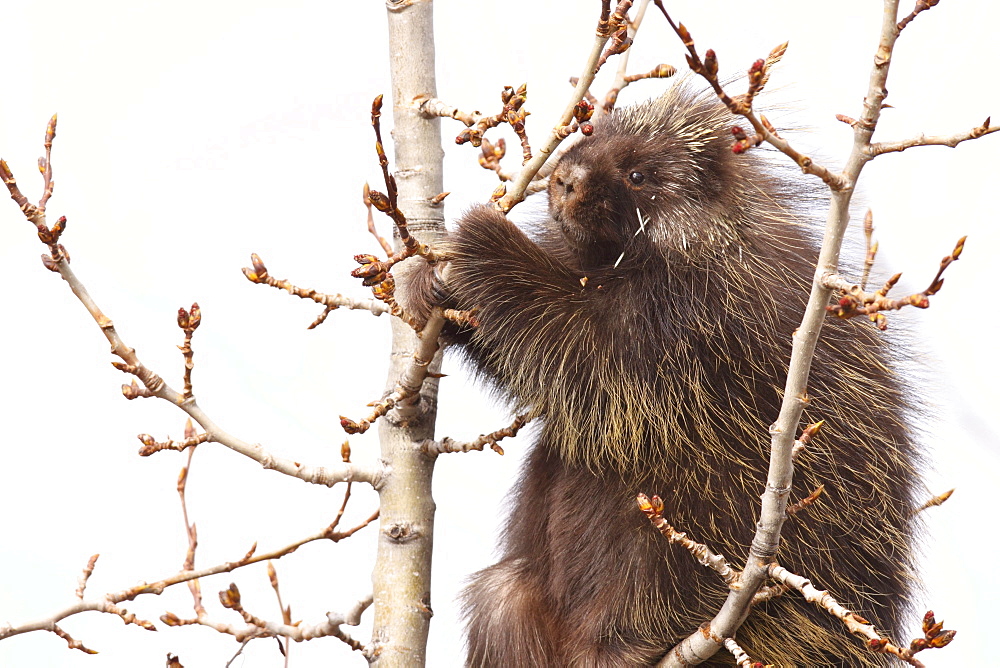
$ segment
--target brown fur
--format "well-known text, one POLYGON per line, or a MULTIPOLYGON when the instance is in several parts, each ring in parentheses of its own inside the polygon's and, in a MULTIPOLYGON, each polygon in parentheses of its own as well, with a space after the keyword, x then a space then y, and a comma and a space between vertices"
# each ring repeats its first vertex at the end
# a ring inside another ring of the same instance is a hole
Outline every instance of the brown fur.
MULTIPOLYGON (((727 592, 720 578, 658 535, 635 506, 636 493, 660 494, 672 524, 738 565, 748 552, 767 468, 768 426, 778 415, 792 332, 798 326, 815 260, 816 247, 786 191, 791 187, 756 151, 740 157, 730 151, 732 118, 716 101, 676 87, 655 101, 617 111, 565 154, 549 181, 550 216, 531 238, 489 207, 466 212, 447 244, 452 257, 445 288, 458 308, 479 307, 479 328, 455 335, 474 367, 520 410, 542 415, 542 427, 513 494, 516 502, 502 537, 502 560, 475 575, 465 595, 469 665, 509 668, 547 666, 647 666, 716 613, 727 592)), ((828 320, 811 374, 809 420, 826 419, 825 429, 798 461, 792 501, 824 483, 827 491, 815 505, 786 522, 778 559, 897 637, 910 586, 912 489, 918 482, 913 445, 904 422, 905 398, 886 360, 886 347, 869 325, 828 320)), ((870 652, 838 622, 792 593, 755 609, 736 637, 754 659, 780 666, 885 665, 888 659, 870 652)), ((424 305, 411 298, 411 307, 418 312, 431 301, 424 272, 424 305)), ((723 650, 712 661, 733 664, 723 650)))

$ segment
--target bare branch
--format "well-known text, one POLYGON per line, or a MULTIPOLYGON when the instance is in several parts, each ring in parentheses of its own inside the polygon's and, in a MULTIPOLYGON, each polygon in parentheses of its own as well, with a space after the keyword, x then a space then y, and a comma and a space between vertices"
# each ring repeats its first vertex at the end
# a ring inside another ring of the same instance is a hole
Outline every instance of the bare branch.
POLYGON ((874 229, 873 224, 873 215, 870 207, 866 213, 863 224, 863 230, 865 238, 865 257, 862 274, 859 283, 862 290, 866 289, 867 283, 878 249, 878 242, 872 243, 872 237, 874 229))
MULTIPOLYGON (((286 279, 277 279, 269 275, 267 268, 260 257, 255 253, 250 256, 253 268, 242 268, 244 274, 252 283, 263 284, 284 290, 295 296, 305 299, 309 299, 326 307, 326 310, 321 318, 325 319, 326 314, 340 307, 346 307, 352 309, 367 310, 377 316, 390 311, 387 306, 374 299, 359 300, 339 294, 331 295, 320 293, 310 288, 299 288, 286 279)), ((310 330, 318 325, 320 321, 309 326, 310 330)))
POLYGON ((342 428, 349 434, 364 433, 376 420, 395 408, 402 419, 416 411, 421 387, 428 374, 428 369, 439 347, 438 338, 444 323, 443 314, 439 308, 425 324, 419 336, 419 345, 412 358, 410 365, 398 381, 393 391, 380 401, 374 403, 374 410, 358 423, 344 416, 340 416, 342 428))
MULTIPOLYGON (((732 637, 745 619, 755 596, 768 576, 766 565, 773 563, 778 547, 793 475, 792 456, 795 435, 806 401, 810 366, 831 296, 831 289, 815 279, 802 322, 793 335, 792 355, 778 419, 770 428, 771 450, 767 483, 764 490, 760 517, 745 568, 740 577, 739 587, 731 590, 725 603, 712 621, 670 650, 659 665, 664 666, 692 665, 705 661, 717 651, 726 637, 732 637)), ((884 0, 882 28, 860 120, 854 124, 854 143, 843 172, 839 176, 817 168, 811 160, 799 163, 805 171, 821 176, 831 189, 831 203, 817 267, 817 276, 837 273, 840 250, 849 218, 849 206, 854 184, 864 166, 871 158, 867 149, 884 104, 889 65, 897 36, 898 0, 884 0)), ((722 101, 727 99, 715 77, 719 66, 712 52, 706 53, 706 63, 701 62, 687 29, 671 20, 659 0, 654 0, 689 51, 689 63, 711 83, 722 101)), ((738 113, 749 112, 749 103, 730 101, 730 108, 738 113)), ((755 123, 754 129, 768 141, 784 151, 781 145, 772 141, 768 132, 761 132, 755 123)), ((755 79, 751 69, 751 92, 755 79)))
POLYGON ((662 515, 664 505, 660 497, 654 495, 651 499, 644 494, 638 494, 637 499, 639 507, 658 531, 667 538, 671 544, 679 544, 690 553, 702 565, 717 572, 731 588, 740 580, 740 573, 731 568, 723 556, 714 553, 705 545, 694 541, 687 537, 686 533, 679 532, 670 525, 662 515))
POLYGON ((532 419, 527 413, 515 417, 514 421, 508 427, 480 436, 471 442, 460 442, 447 437, 439 441, 425 441, 421 446, 426 454, 433 455, 448 453, 478 451, 482 451, 486 445, 502 456, 504 452, 498 442, 504 438, 516 436, 519 430, 532 419))
POLYGON ((661 0, 653 0, 677 35, 688 49, 688 63, 692 70, 706 79, 722 102, 735 114, 742 116, 751 124, 756 134, 755 138, 737 137, 738 141, 734 148, 734 152, 741 152, 764 141, 770 144, 792 159, 804 172, 818 177, 834 191, 844 190, 849 183, 842 174, 835 174, 825 167, 814 162, 812 158, 800 153, 778 135, 764 117, 759 118, 752 111, 752 97, 762 89, 768 78, 768 63, 777 62, 787 45, 783 44, 772 51, 768 59, 759 59, 750 69, 750 87, 747 94, 734 99, 726 94, 718 79, 719 64, 715 52, 710 49, 706 51, 704 62, 696 50, 693 39, 683 24, 675 23, 664 8, 661 0))
POLYGON ((752 660, 733 638, 726 638, 723 643, 723 647, 731 653, 736 661, 737 665, 741 668, 754 668, 755 664, 752 660))
MULTIPOLYGON (((196 525, 190 520, 186 502, 186 485, 195 450, 193 446, 188 452, 188 463, 181 469, 176 487, 180 500, 185 531, 188 541, 188 547, 182 567, 183 571, 193 571, 195 567, 195 559, 198 542, 196 525)), ((193 607, 199 616, 206 614, 202 601, 200 585, 198 579, 188 581, 188 586, 193 598, 193 607)), ((185 436, 190 437, 194 430, 189 418, 185 431, 185 436)))
POLYGON ((967 131, 948 136, 928 136, 923 134, 911 139, 894 142, 884 142, 869 144, 868 151, 872 157, 891 152, 900 152, 913 147, 939 145, 953 148, 966 141, 978 138, 995 132, 1000 131, 1000 126, 990 124, 992 119, 988 117, 982 125, 967 131))
MULTIPOLYGON (((250 615, 246 626, 241 627, 204 617, 184 619, 167 612, 160 620, 169 626, 199 625, 214 629, 221 633, 233 636, 237 641, 242 642, 263 637, 284 637, 294 641, 300 642, 322 637, 336 637, 356 650, 365 651, 364 646, 352 638, 340 627, 344 625, 359 625, 361 614, 373 603, 373 597, 369 595, 353 605, 346 613, 328 612, 325 621, 314 624, 289 624, 267 621, 250 615)), ((242 607, 238 605, 228 606, 242 613, 242 607)), ((222 593, 232 596, 233 586, 222 593)))
POLYGON ((909 15, 908 15, 897 24, 897 30, 901 32, 907 25, 915 19, 918 14, 937 5, 940 0, 917 0, 914 8, 909 15))
MULTIPOLYGON (((251 564, 279 558, 293 552, 306 543, 323 539, 339 542, 367 526, 378 518, 380 512, 376 511, 361 523, 345 531, 335 531, 336 521, 322 531, 267 553, 255 555, 256 545, 251 548, 244 557, 238 560, 196 570, 185 570, 151 583, 143 583, 131 588, 107 594, 96 600, 82 600, 45 618, 14 626, 8 625, 0 626, 0 640, 17 635, 41 630, 56 632, 56 624, 63 619, 83 612, 94 611, 120 616, 128 624, 136 624, 148 630, 156 630, 151 622, 139 619, 117 604, 148 594, 158 595, 171 586, 217 574, 232 571, 251 564)), ((283 632, 279 634, 296 639, 305 639, 326 626, 322 624, 309 631, 303 630, 297 638, 294 632, 283 632)), ((164 619, 167 625, 172 623, 164 619)), ((335 635, 331 632, 324 635, 335 635)))
MULTIPOLYGON (((604 103, 597 106, 601 113, 609 113, 613 109, 618 95, 623 88, 636 79, 629 80, 627 72, 630 50, 625 50, 619 59, 615 76, 610 89, 605 97, 604 103)), ((627 23, 627 42, 632 43, 642 22, 650 0, 641 0, 636 11, 636 17, 627 23)))
POLYGON ((427 118, 440 117, 457 119, 468 127, 475 125, 483 115, 478 111, 468 112, 464 112, 453 106, 448 104, 440 99, 428 97, 420 97, 414 101, 421 113, 427 118))
POLYGON ((925 290, 899 299, 890 299, 886 296, 902 276, 898 272, 888 280, 883 287, 874 293, 866 293, 860 285, 851 283, 838 275, 823 275, 820 283, 828 289, 841 291, 841 296, 836 306, 826 306, 826 310, 835 317, 846 319, 866 314, 881 331, 887 328, 887 321, 882 312, 902 309, 905 305, 923 309, 928 308, 930 304, 929 297, 935 295, 943 285, 943 273, 953 262, 959 259, 964 248, 966 237, 961 237, 952 252, 942 258, 937 274, 925 290))
POLYGON ((803 511, 817 501, 825 490, 825 485, 821 485, 816 488, 807 496, 801 499, 797 502, 793 504, 789 504, 786 508, 786 513, 789 515, 794 515, 801 511, 803 511))
POLYGON ((926 613, 923 620, 923 630, 926 637, 912 641, 908 649, 903 649, 894 645, 880 635, 869 621, 839 604, 829 592, 817 589, 808 579, 790 572, 774 562, 768 569, 768 575, 777 581, 800 592, 806 600, 825 610, 842 621, 851 633, 866 639, 868 647, 876 652, 892 654, 915 667, 922 668, 924 664, 915 658, 915 654, 925 649, 943 647, 950 643, 956 632, 943 630, 943 623, 936 622, 933 612, 926 613))
POLYGON ((100 555, 99 554, 93 554, 90 558, 87 565, 84 569, 78 582, 78 587, 75 593, 78 599, 83 600, 88 580, 92 574, 100 555))

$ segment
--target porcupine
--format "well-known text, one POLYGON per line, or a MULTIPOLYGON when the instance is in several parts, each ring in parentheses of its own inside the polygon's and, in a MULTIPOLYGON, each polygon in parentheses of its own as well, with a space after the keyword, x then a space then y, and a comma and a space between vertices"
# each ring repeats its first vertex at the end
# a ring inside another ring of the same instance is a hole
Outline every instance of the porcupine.
MULTIPOLYGON (((648 666, 716 613, 728 592, 721 578, 655 532, 635 504, 636 493, 659 494, 671 524, 738 565, 752 538, 768 463, 768 426, 778 415, 793 332, 800 322, 817 255, 815 237, 795 197, 809 187, 781 175, 758 150, 740 156, 731 151, 733 116, 714 97, 678 84, 657 99, 613 112, 563 154, 549 180, 549 216, 528 236, 490 206, 468 210, 445 245, 451 259, 441 281, 426 270, 416 272, 408 308, 424 317, 433 303, 477 310, 478 327, 452 334, 476 370, 519 410, 541 415, 542 426, 513 493, 513 508, 501 537, 501 561, 475 574, 463 597, 468 624, 468 665, 510 668, 549 666, 648 666)), ((886 345, 869 324, 828 319, 815 353, 805 418, 826 421, 822 432, 797 459, 792 501, 825 484, 820 500, 785 522, 778 561, 835 594, 841 602, 897 638, 912 583, 913 489, 919 484, 918 456, 907 428, 907 395, 888 363, 886 345)), ((890 660, 865 648, 839 621, 790 592, 755 608, 735 637, 753 659, 779 666, 886 665, 890 660)), ((708 665, 733 665, 724 649, 708 665)))

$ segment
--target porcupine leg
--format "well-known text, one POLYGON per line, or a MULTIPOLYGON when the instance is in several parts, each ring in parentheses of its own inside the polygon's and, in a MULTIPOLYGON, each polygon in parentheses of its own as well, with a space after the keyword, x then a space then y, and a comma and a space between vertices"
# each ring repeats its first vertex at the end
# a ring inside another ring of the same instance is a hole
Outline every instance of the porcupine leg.
POLYGON ((608 479, 579 466, 566 465, 546 444, 544 436, 528 456, 515 495, 515 505, 502 538, 503 560, 475 575, 463 596, 468 624, 468 665, 473 667, 520 668, 618 668, 648 666, 668 649, 661 633, 651 638, 634 628, 627 612, 631 601, 644 600, 659 608, 662 602, 657 592, 667 577, 661 545, 645 519, 635 508, 630 487, 614 476, 608 479), (607 530, 597 535, 586 529, 595 523, 607 530))
POLYGON ((504 558, 498 563, 475 574, 462 596, 467 623, 468 667, 529 668, 564 665, 557 659, 559 619, 555 601, 551 599, 548 585, 547 538, 549 498, 560 465, 556 459, 537 446, 528 453, 517 489, 514 505, 500 543, 504 558))
POLYGON ((556 618, 546 598, 543 584, 526 559, 509 559, 476 573, 464 595, 467 619, 468 651, 467 665, 471 667, 522 668, 561 665, 553 662, 556 652, 553 641, 556 618))

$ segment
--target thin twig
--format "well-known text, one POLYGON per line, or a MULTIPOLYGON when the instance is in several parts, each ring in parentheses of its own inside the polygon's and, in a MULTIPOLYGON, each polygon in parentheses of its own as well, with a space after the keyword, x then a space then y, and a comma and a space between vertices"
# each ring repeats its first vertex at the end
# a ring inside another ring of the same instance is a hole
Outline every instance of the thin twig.
MULTIPOLYGON (((15 626, 9 625, 0 626, 0 640, 17 635, 37 631, 52 631, 60 620, 86 611, 96 611, 117 615, 127 623, 139 625, 150 630, 156 630, 152 623, 137 618, 116 605, 147 594, 158 595, 171 586, 221 573, 229 572, 248 565, 281 557, 291 553, 307 543, 324 539, 337 542, 351 536, 377 519, 380 513, 376 510, 372 515, 354 527, 345 531, 334 531, 332 525, 317 533, 270 552, 256 555, 256 544, 239 560, 191 571, 185 570, 151 583, 143 583, 121 591, 109 593, 98 599, 80 601, 44 618, 15 626)), ((280 634, 297 639, 294 631, 280 634)))
POLYGON ((490 433, 482 435, 470 442, 461 442, 447 437, 439 441, 426 441, 420 446, 427 454, 432 455, 461 452, 482 451, 486 445, 502 456, 504 452, 498 442, 504 438, 516 436, 519 431, 531 418, 527 413, 515 417, 514 421, 508 426, 490 433))
POLYGON ((868 151, 872 157, 891 152, 900 152, 914 147, 925 146, 945 146, 954 148, 963 142, 981 137, 995 132, 1000 131, 1000 126, 991 124, 991 120, 989 116, 982 125, 967 131, 948 136, 927 136, 923 134, 911 139, 894 142, 884 142, 874 143, 869 146, 868 151))
POLYGON ((364 433, 379 418, 396 408, 399 419, 404 420, 415 414, 419 402, 420 390, 427 375, 428 369, 439 347, 439 336, 445 320, 441 309, 436 309, 419 334, 419 343, 413 355, 409 366, 397 382, 394 390, 381 400, 374 403, 374 407, 369 415, 357 422, 344 416, 340 416, 341 426, 349 434, 364 433))
MULTIPOLYGON (((330 295, 318 292, 310 288, 299 288, 287 280, 271 277, 260 256, 255 253, 251 255, 252 268, 242 268, 244 274, 252 283, 263 284, 284 290, 297 297, 311 300, 326 307, 326 311, 320 317, 324 319, 329 312, 341 307, 352 309, 367 310, 377 316, 389 311, 388 306, 374 299, 355 299, 339 294, 330 295)), ((322 320, 309 325, 311 329, 318 325, 322 320)))
POLYGON ((674 527, 669 524, 662 514, 664 507, 663 501, 657 496, 650 497, 640 493, 637 497, 638 506, 658 531, 672 544, 678 544, 685 549, 702 565, 713 570, 732 588, 740 579, 740 572, 731 568, 724 557, 711 551, 705 544, 698 543, 687 537, 686 533, 677 531, 674 527))

